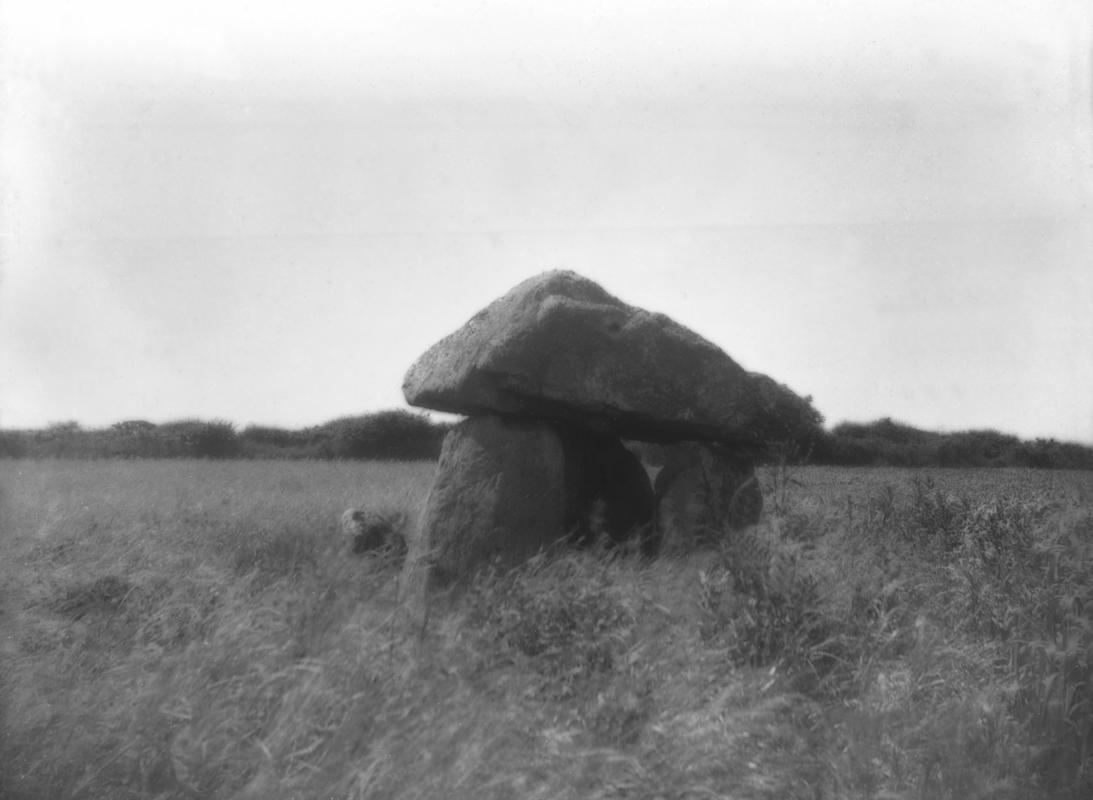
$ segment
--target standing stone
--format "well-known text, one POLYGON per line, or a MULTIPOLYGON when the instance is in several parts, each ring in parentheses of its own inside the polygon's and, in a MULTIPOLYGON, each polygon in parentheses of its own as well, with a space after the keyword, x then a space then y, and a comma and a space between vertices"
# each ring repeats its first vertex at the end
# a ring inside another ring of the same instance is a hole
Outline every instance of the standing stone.
POLYGON ((750 457, 736 453, 725 447, 694 442, 685 442, 664 447, 664 466, 656 477, 655 487, 658 500, 657 524, 663 550, 686 549, 693 545, 714 543, 731 532, 740 530, 758 522, 763 506, 762 492, 750 457))
POLYGON ((459 423, 445 438, 434 483, 420 525, 408 534, 408 553, 402 572, 401 596, 413 618, 423 621, 426 587, 447 586, 472 577, 475 571, 492 561, 509 567, 562 540, 589 545, 602 534, 617 545, 634 539, 649 557, 657 553, 654 492, 642 462, 616 438, 587 430, 541 422, 482 415, 459 423))
POLYGON ((412 606, 421 605, 411 613, 422 614, 426 585, 444 586, 473 575, 473 571, 497 558, 504 565, 516 564, 565 536, 566 509, 563 444, 558 432, 548 424, 534 421, 513 421, 492 415, 468 419, 453 427, 444 440, 434 484, 429 495, 420 527, 410 533, 402 581, 402 596, 412 606))

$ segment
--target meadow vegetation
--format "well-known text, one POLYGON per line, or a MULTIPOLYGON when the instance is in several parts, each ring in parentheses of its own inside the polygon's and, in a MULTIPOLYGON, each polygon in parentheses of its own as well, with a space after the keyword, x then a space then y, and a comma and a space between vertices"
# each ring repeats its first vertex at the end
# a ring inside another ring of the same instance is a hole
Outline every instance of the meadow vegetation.
POLYGON ((1093 795, 1093 481, 1089 473, 1022 469, 950 470, 763 468, 764 519, 720 548, 652 561, 596 549, 545 553, 514 571, 486 570, 464 589, 433 597, 425 629, 407 627, 397 607, 398 566, 382 559, 348 558, 337 531, 339 514, 351 505, 419 512, 435 469, 432 462, 78 461, 0 461, 0 796, 8 798, 577 798, 1086 798, 1093 795))
MULTIPOLYGON (((322 424, 295 430, 254 424, 238 431, 230 421, 189 419, 157 424, 144 420, 126 420, 102 429, 85 429, 75 422, 58 423, 39 430, 0 430, 0 458, 195 458, 228 459, 408 460, 437 458, 451 423, 433 421, 423 414, 397 409, 336 419, 322 424)), ((1050 439, 1023 440, 991 429, 943 433, 924 430, 886 418, 868 423, 842 423, 827 431, 822 427, 825 418, 814 408, 811 397, 802 397, 767 379, 768 406, 749 429, 755 437, 752 455, 759 464, 816 464, 840 466, 963 467, 1030 467, 1042 469, 1093 469, 1093 446, 1050 439)))
POLYGON ((146 420, 126 420, 101 429, 87 429, 74 422, 58 423, 39 430, 0 430, 0 457, 31 458, 150 458, 384 460, 436 459, 442 440, 451 425, 433 422, 421 414, 397 409, 340 418, 318 425, 296 430, 253 424, 239 431, 228 421, 187 419, 155 424, 146 420))

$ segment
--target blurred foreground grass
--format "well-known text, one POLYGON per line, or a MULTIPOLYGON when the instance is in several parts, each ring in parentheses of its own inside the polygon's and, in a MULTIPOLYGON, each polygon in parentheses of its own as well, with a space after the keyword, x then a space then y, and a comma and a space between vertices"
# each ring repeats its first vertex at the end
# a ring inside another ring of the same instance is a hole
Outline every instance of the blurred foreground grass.
POLYGON ((759 527, 722 548, 649 563, 592 551, 543 555, 514 573, 485 573, 465 592, 435 597, 424 636, 397 624, 397 571, 392 564, 348 557, 337 534, 338 516, 351 505, 420 510, 432 476, 432 463, 0 461, 0 796, 8 798, 272 798, 530 797, 737 798, 1084 798, 1092 796, 1093 474, 1010 470, 867 470, 815 468, 762 472, 767 508, 759 527))

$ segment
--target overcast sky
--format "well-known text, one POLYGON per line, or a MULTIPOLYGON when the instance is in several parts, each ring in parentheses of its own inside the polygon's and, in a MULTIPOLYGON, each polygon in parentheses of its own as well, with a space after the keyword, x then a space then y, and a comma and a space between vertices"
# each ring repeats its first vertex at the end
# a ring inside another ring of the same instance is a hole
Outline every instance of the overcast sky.
POLYGON ((717 343, 747 369, 763 371, 813 399, 830 423, 890 416, 924 428, 989 428, 1093 443, 1093 12, 1086 0, 799 0, 720 3, 570 2, 61 2, 0 0, 2 245, 0 271, 0 428, 36 426, 69 419, 93 427, 135 417, 160 422, 190 416, 296 427, 402 405, 403 372, 422 351, 521 280, 546 269, 576 269, 628 302, 666 313, 717 343))

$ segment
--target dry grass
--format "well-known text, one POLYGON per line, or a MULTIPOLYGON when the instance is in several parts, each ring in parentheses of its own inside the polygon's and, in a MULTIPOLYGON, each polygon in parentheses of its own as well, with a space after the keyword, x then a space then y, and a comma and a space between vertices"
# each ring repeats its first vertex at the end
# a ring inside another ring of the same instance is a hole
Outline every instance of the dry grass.
POLYGON ((847 798, 1088 797, 1090 793, 1089 609, 1093 606, 1093 480, 1089 473, 803 469, 762 474, 769 511, 759 528, 728 547, 650 563, 593 552, 546 554, 513 573, 484 573, 468 590, 434 598, 425 636, 402 627, 396 605, 398 570, 383 561, 347 557, 337 532, 339 515, 349 505, 420 510, 431 478, 432 464, 0 461, 0 536, 6 559, 0 570, 0 796, 14 798, 381 798, 420 797, 847 798))

